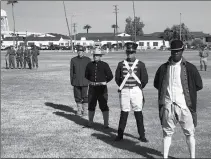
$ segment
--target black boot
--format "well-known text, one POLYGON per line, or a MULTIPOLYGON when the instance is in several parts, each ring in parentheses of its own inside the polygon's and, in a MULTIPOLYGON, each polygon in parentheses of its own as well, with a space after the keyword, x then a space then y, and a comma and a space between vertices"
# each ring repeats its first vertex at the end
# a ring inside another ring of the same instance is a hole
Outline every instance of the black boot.
POLYGON ((127 112, 121 111, 121 113, 119 123, 118 131, 118 135, 115 139, 115 141, 119 141, 123 139, 123 136, 126 125, 129 112, 127 112))
POLYGON ((204 70, 203 69, 203 65, 200 65, 200 71, 204 70))
POLYGON ((203 66, 205 67, 205 72, 207 69, 207 65, 203 66))
POLYGON ((138 132, 140 137, 139 140, 143 142, 148 142, 148 141, 145 136, 145 130, 143 122, 143 116, 142 111, 138 111, 134 112, 134 113, 136 120, 138 132))

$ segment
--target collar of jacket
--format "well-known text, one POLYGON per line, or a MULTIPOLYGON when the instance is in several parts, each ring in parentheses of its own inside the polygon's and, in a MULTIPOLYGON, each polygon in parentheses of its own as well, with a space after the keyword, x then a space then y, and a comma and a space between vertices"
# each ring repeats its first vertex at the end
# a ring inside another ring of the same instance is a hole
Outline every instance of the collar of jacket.
POLYGON ((135 58, 130 58, 132 59, 128 58, 125 60, 129 62, 133 62, 137 59, 135 58))
MULTIPOLYGON (((187 62, 185 58, 183 56, 182 59, 181 64, 186 65, 187 62)), ((167 62, 168 65, 170 65, 172 60, 171 61, 172 58, 170 56, 167 62)))
POLYGON ((78 56, 76 56, 80 59, 84 58, 84 54, 82 57, 78 56))

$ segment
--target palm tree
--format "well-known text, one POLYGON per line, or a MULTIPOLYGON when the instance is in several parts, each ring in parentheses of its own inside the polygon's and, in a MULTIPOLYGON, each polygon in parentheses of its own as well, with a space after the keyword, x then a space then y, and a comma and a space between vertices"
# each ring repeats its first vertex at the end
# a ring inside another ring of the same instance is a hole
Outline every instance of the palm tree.
POLYGON ((116 29, 116 25, 114 24, 110 27, 114 29, 114 35, 115 37, 116 29))
MULTIPOLYGON (((13 17, 14 29, 14 36, 15 34, 15 24, 14 11, 14 4, 19 2, 15 0, 8 0, 7 3, 8 4, 12 4, 12 13, 13 17)), ((15 38, 13 38, 13 45, 15 45, 15 38)))
POLYGON ((82 28, 87 30, 87 34, 88 34, 88 30, 92 28, 89 24, 87 24, 82 28))

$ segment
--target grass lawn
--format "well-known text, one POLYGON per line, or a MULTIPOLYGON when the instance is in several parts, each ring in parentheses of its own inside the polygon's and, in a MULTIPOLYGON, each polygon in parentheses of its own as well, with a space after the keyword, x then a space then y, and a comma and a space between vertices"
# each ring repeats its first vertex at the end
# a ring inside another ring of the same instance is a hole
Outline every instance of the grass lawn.
MULTIPOLYGON (((145 62, 149 76, 149 82, 144 90, 145 94, 146 102, 143 112, 146 135, 150 142, 148 143, 142 143, 138 141, 138 134, 134 115, 132 111, 130 112, 125 132, 124 141, 118 142, 114 142, 115 135, 117 134, 118 123, 120 114, 119 102, 117 88, 114 79, 108 84, 109 97, 108 102, 110 109, 110 130, 103 130, 103 116, 98 106, 94 118, 95 124, 92 129, 82 128, 87 122, 87 118, 81 118, 74 115, 76 107, 73 95, 73 89, 70 84, 69 75, 69 62, 72 57, 76 55, 65 52, 41 52, 39 59, 39 70, 33 69, 34 70, 25 69, 21 70, 15 69, 5 69, 5 63, 4 58, 5 52, 1 52, 1 157, 48 158, 80 158, 115 158, 158 158, 162 157, 162 133, 160 123, 158 116, 157 95, 157 91, 153 86, 154 75, 159 66, 168 59, 170 52, 151 51, 137 53, 137 58, 145 62)), ((208 72, 200 71, 203 80, 204 88, 198 94, 198 125, 196 129, 196 157, 201 158, 206 158, 211 157, 211 66, 208 66, 208 72)), ((184 135, 179 125, 177 125, 170 150, 170 156, 184 158, 189 157, 184 135)), ((117 52, 119 53, 110 53, 104 56, 103 60, 108 62, 114 74, 119 61, 125 58, 125 53, 117 52)), ((198 52, 184 52, 184 57, 199 68, 199 61, 198 52)))

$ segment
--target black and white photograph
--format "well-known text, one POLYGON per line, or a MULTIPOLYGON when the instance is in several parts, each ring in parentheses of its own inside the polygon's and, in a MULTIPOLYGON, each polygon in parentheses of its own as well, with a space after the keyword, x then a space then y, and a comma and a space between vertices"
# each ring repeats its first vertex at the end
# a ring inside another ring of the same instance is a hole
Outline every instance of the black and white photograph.
POLYGON ((98 1, 37 1, 1 0, 1 158, 166 158, 211 158, 211 62, 211 1, 98 1))

